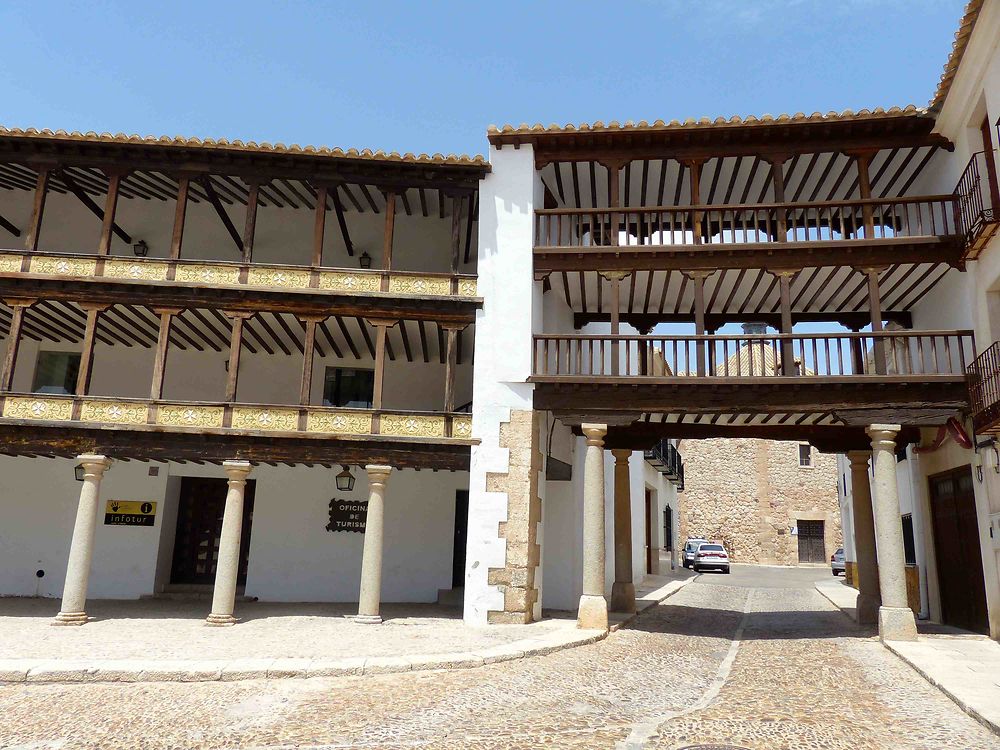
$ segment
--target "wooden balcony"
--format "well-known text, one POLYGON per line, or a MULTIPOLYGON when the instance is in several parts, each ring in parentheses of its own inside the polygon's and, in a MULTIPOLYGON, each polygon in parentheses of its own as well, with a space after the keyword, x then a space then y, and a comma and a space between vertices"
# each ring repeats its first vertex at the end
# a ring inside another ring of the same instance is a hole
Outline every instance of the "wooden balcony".
POLYGON ((787 202, 729 205, 700 205, 575 209, 543 209, 535 211, 535 268, 537 272, 565 271, 586 268, 605 270, 678 269, 683 270, 760 267, 792 267, 870 263, 927 262, 957 262, 965 242, 959 203, 956 195, 797 203, 787 202))
POLYGON ((997 213, 998 203, 1000 198, 993 152, 978 152, 972 156, 956 187, 964 231, 966 235, 966 259, 976 259, 1000 226, 1000 217, 997 213))
POLYGON ((139 294, 147 302, 166 306, 189 307, 205 305, 208 297, 236 309, 268 309, 283 312, 329 311, 334 306, 351 314, 380 314, 422 319, 471 321, 480 303, 475 274, 421 273, 291 265, 167 259, 11 250, 0 249, 0 292, 6 295, 91 302, 134 302, 139 294))
POLYGON ((595 410, 639 414, 651 412, 758 413, 828 415, 839 410, 893 410, 928 420, 969 407, 965 370, 974 353, 972 331, 895 331, 879 333, 792 334, 716 336, 540 335, 534 337, 533 374, 536 407, 581 413, 595 410))
POLYGON ((1000 342, 995 342, 986 349, 970 364, 967 372, 974 428, 977 433, 1000 435, 1000 342))
POLYGON ((104 450, 115 456, 143 460, 223 460, 234 457, 258 461, 312 463, 363 463, 381 459, 397 467, 467 469, 471 436, 471 414, 460 413, 219 402, 155 400, 97 396, 84 397, 25 393, 0 393, 0 442, 3 452, 46 455, 73 455, 90 450, 104 450))

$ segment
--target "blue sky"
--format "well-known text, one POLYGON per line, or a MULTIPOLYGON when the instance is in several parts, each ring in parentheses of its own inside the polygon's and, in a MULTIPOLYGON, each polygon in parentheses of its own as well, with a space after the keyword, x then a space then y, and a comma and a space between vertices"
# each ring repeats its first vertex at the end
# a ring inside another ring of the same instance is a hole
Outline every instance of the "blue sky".
POLYGON ((672 0, 472 3, 468 2, 295 3, 267 2, 69 3, 7 0, 0 5, 4 60, 0 70, 0 125, 247 139, 262 141, 423 152, 485 152, 485 126, 495 123, 647 120, 840 109, 927 103, 936 86, 962 12, 963 0, 672 0))

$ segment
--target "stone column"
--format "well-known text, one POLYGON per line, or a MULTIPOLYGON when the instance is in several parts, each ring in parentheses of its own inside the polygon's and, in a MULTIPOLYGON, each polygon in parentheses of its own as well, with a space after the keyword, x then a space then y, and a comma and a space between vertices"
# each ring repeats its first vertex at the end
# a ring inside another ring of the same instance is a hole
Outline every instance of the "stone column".
POLYGON ((239 569, 245 487, 247 478, 252 468, 248 461, 224 461, 223 466, 228 478, 228 488, 224 512, 216 570, 212 607, 211 612, 207 619, 207 624, 213 626, 230 626, 235 624, 236 620, 233 615, 239 569))
POLYGON ((84 625, 88 619, 85 609, 100 496, 100 484, 106 470, 110 467, 111 461, 103 455, 84 454, 77 457, 77 462, 84 468, 84 478, 80 493, 68 561, 61 608, 52 625, 84 625))
POLYGON ((859 592, 856 605, 858 622, 862 624, 874 624, 878 622, 878 612, 881 601, 876 553, 875 531, 869 472, 869 459, 871 455, 869 451, 851 451, 846 455, 850 459, 856 564, 857 568, 857 584, 859 592))
POLYGON ((879 609, 879 634, 881 640, 916 640, 917 634, 913 612, 908 608, 905 578, 905 560, 896 476, 895 438, 901 426, 888 424, 875 424, 868 427, 867 431, 872 441, 874 468, 873 500, 877 550, 878 571, 882 604, 879 609))
POLYGON ((607 630, 608 626, 608 605, 604 596, 606 552, 605 545, 605 497, 603 439, 607 432, 607 426, 603 424, 583 424, 582 429, 587 439, 584 476, 583 589, 578 612, 578 627, 582 628, 607 630))
POLYGON ((363 551, 362 570, 358 614, 354 621, 371 624, 382 623, 379 612, 380 604, 383 545, 383 529, 385 485, 393 467, 381 465, 366 465, 369 481, 369 495, 363 551))
POLYGON ((632 571, 632 543, 629 460, 632 451, 625 449, 613 449, 612 453, 615 459, 614 478, 614 545, 615 579, 612 588, 610 609, 616 612, 635 613, 635 593, 632 571))

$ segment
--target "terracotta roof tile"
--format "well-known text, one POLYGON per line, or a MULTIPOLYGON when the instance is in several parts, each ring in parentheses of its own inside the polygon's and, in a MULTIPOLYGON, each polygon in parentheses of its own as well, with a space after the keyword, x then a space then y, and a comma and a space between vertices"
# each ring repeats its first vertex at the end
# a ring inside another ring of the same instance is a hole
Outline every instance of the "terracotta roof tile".
POLYGON ((377 151, 351 148, 346 150, 338 148, 276 144, 265 142, 174 136, 143 136, 135 135, 71 131, 28 128, 27 129, 0 127, 0 137, 32 138, 102 144, 130 144, 209 149, 287 155, 311 155, 350 159, 397 162, 419 165, 435 165, 488 167, 488 163, 482 155, 473 156, 450 154, 446 156, 438 153, 434 155, 377 151))
POLYGON ((932 110, 937 111, 942 107, 958 70, 981 10, 984 4, 984 0, 970 0, 965 7, 964 12, 954 39, 952 50, 946 63, 936 91, 929 105, 932 110))

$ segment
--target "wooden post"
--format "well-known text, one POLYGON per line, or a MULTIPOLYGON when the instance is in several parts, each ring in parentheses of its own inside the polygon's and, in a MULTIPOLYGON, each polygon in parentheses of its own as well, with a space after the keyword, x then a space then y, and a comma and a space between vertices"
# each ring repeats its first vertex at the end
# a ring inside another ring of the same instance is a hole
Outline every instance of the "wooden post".
MULTIPOLYGON (((377 412, 383 408, 384 376, 387 333, 389 328, 396 324, 397 320, 369 320, 368 322, 376 328, 375 357, 374 386, 373 391, 372 408, 377 412)), ((373 433, 377 435, 380 428, 379 414, 376 413, 373 418, 373 433)))
POLYGON ((327 192, 327 187, 321 184, 317 189, 316 205, 314 223, 313 248, 311 265, 315 267, 322 266, 325 231, 327 192))
POLYGON ((11 390, 21 336, 24 312, 35 300, 5 299, 4 303, 12 308, 12 315, 5 353, 0 373, 0 393, 7 392, 11 390))
MULTIPOLYGON (((859 187, 859 191, 860 195, 863 200, 868 200, 872 198, 871 184, 869 174, 869 167, 870 161, 873 155, 871 152, 861 152, 854 155, 858 171, 859 187)), ((874 219, 872 206, 867 204, 862 207, 863 220, 865 239, 874 239, 874 219)))
MULTIPOLYGON (((462 196, 452 196, 452 213, 451 246, 452 255, 451 262, 451 272, 454 276, 459 272, 460 256, 461 228, 461 211, 463 200, 462 196)), ((458 290, 458 278, 453 278, 451 282, 451 294, 457 294, 458 290)), ((472 209, 470 196, 470 211, 472 209)))
POLYGON ((230 343, 230 351, 228 365, 227 381, 224 399, 225 403, 234 403, 237 398, 239 367, 242 346, 243 322, 252 314, 241 311, 225 311, 225 315, 233 320, 230 343))
POLYGON ((102 229, 98 247, 98 255, 110 255, 112 237, 115 224, 115 216, 122 174, 118 172, 109 172, 108 176, 109 186, 103 214, 102 229))
MULTIPOLYGON (((705 312, 704 281, 711 272, 698 271, 688 273, 694 282, 694 293, 695 313, 696 335, 701 336, 706 335, 705 312)), ((706 343, 699 340, 696 344, 697 370, 697 376, 706 376, 706 343)))
MULTIPOLYGON (((691 205, 700 205, 700 179, 704 164, 704 160, 693 160, 686 162, 688 167, 691 198, 691 205)), ((703 239, 702 235, 703 231, 702 222, 703 216, 703 212, 699 211, 694 211, 692 215, 693 225, 693 240, 694 244, 702 244, 703 239)))
POLYGON ((242 245, 243 245, 242 258, 243 263, 248 264, 252 262, 253 249, 255 232, 255 227, 258 204, 259 183, 255 181, 250 181, 249 186, 247 208, 245 224, 242 245))
MULTIPOLYGON (((612 209, 620 207, 620 172, 622 164, 615 161, 613 162, 605 162, 604 165, 608 172, 609 194, 609 205, 612 209)), ((610 231, 609 242, 613 247, 619 245, 619 230, 620 214, 611 211, 609 218, 610 231)))
MULTIPOLYGON (((793 330, 790 284, 797 272, 790 270, 780 270, 773 272, 778 276, 779 284, 781 327, 781 334, 791 334, 793 330)), ((781 353, 781 361, 782 375, 789 376, 798 374, 795 367, 793 342, 782 338, 781 353)))
POLYGON ((169 342, 169 337, 173 316, 179 313, 180 309, 156 309, 155 311, 160 317, 160 322, 154 360, 150 399, 155 401, 162 398, 163 385, 169 342))
POLYGON ((457 340, 461 330, 462 329, 450 326, 446 328, 447 333, 446 342, 446 361, 445 382, 444 409, 445 413, 450 413, 454 411, 455 407, 455 380, 457 364, 457 340))
MULTIPOLYGON (((864 354, 861 340, 857 338, 850 338, 850 345, 851 355, 853 370, 853 374, 858 375, 865 374, 864 359, 864 354)), ((855 325, 849 328, 854 333, 858 333, 861 329, 855 325)))
POLYGON ((875 361, 875 368, 876 374, 885 375, 887 371, 886 366, 886 354, 884 342, 879 335, 883 332, 882 317, 878 274, 883 268, 865 268, 861 271, 867 275, 869 304, 873 337, 873 353, 875 361))
MULTIPOLYGON (((610 281, 611 285, 610 317, 611 327, 611 336, 618 336, 620 332, 620 296, 621 282, 628 274, 622 271, 608 271, 600 274, 600 276, 610 281)), ((611 375, 620 375, 620 342, 614 337, 611 343, 611 375)))
POLYGON ((318 324, 327 318, 324 316, 302 316, 301 319, 305 326, 303 361, 300 389, 299 405, 306 406, 311 402, 311 390, 315 349, 316 329, 318 324))
POLYGON ((75 395, 80 396, 88 395, 91 381, 95 343, 100 314, 107 308, 102 305, 81 305, 87 312, 85 331, 83 340, 80 363, 75 391, 75 395))
POLYGON ((383 272, 381 285, 382 291, 388 291, 389 285, 389 277, 388 273, 391 269, 392 265, 392 256, 394 231, 395 201, 396 195, 394 191, 390 190, 384 192, 386 204, 386 213, 384 227, 382 262, 382 268, 383 272))
MULTIPOLYGON (((783 169, 787 156, 777 155, 769 158, 771 166, 771 174, 775 203, 782 203, 786 201, 783 169)), ((782 206, 776 210, 776 242, 787 242, 787 210, 782 206)))
POLYGON ((180 258, 188 199, 190 179, 188 175, 181 175, 178 179, 178 190, 171 241, 170 256, 171 260, 176 260, 180 258))
POLYGON ((25 249, 30 252, 37 252, 48 186, 50 171, 48 167, 39 167, 30 222, 25 237, 25 249))

